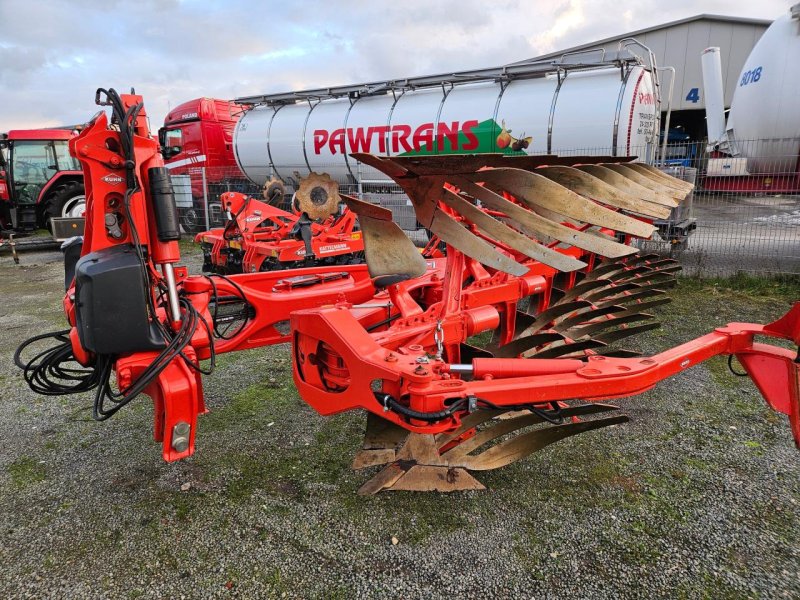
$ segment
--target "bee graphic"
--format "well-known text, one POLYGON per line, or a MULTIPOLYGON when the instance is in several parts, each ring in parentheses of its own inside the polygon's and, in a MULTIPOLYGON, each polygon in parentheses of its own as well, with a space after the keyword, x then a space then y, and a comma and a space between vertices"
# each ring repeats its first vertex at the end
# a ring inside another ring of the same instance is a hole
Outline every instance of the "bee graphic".
POLYGON ((523 132, 523 137, 518 139, 512 137, 513 141, 511 145, 512 150, 517 151, 523 150, 528 148, 533 139, 531 136, 525 137, 523 132))
POLYGON ((520 151, 528 148, 533 139, 531 136, 525 137, 524 132, 521 138, 516 138, 510 134, 512 130, 506 128, 504 119, 501 123, 501 132, 498 136, 496 142, 497 147, 502 150, 509 147, 514 151, 520 151))

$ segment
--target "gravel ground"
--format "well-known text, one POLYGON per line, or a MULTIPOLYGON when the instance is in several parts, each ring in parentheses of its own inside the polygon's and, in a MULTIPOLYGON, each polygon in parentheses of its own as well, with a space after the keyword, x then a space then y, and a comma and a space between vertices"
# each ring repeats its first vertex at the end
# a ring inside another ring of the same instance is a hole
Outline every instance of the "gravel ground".
MULTIPOLYGON (((210 414, 201 417, 196 456, 176 464, 164 464, 152 439, 152 410, 144 397, 103 424, 89 420, 89 397, 43 398, 30 393, 10 360, 17 344, 30 335, 61 328, 62 273, 58 253, 24 254, 21 267, 0 255, 3 298, 0 326, 8 337, 0 350, 0 593, 3 598, 112 598, 287 597, 316 598, 573 597, 800 598, 800 456, 794 448, 786 418, 768 410, 750 380, 730 376, 722 359, 696 367, 640 396, 619 402, 633 422, 568 439, 510 467, 478 475, 490 490, 449 495, 390 493, 362 499, 354 493, 368 475, 349 471, 349 462, 359 443, 364 415, 352 413, 323 419, 303 404, 292 386, 288 348, 283 346, 224 356, 216 373, 204 381, 210 414)), ((742 292, 685 279, 673 294, 677 301, 660 312, 665 328, 636 340, 649 353, 685 341, 731 320, 767 321, 783 313, 797 294, 798 287, 742 292)))

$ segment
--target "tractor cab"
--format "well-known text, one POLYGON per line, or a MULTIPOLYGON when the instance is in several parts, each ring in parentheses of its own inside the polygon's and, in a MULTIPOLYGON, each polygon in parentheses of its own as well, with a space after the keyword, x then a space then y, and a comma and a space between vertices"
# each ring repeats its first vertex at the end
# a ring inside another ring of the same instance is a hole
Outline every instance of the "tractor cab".
POLYGON ((68 142, 75 134, 71 129, 13 130, 0 136, 0 220, 3 226, 24 231, 45 225, 51 217, 83 217, 85 206, 85 196, 80 163, 69 154, 68 142))

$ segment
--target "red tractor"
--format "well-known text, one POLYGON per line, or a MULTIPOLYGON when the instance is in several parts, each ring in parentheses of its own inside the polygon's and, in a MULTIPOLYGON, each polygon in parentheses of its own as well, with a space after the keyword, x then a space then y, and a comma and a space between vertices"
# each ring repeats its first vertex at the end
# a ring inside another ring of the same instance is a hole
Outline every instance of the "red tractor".
POLYGON ((13 130, 0 135, 0 226, 21 231, 30 231, 49 224, 49 219, 56 217, 83 217, 85 209, 85 195, 83 175, 80 162, 69 154, 68 143, 78 132, 71 128, 24 130, 13 130))

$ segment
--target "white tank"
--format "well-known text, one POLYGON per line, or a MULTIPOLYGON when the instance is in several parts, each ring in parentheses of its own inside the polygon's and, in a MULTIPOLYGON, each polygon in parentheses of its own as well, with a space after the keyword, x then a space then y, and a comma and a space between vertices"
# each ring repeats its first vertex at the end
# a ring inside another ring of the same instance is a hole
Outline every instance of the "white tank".
POLYGON ((793 11, 776 20, 766 31, 754 47, 741 72, 733 98, 727 126, 728 136, 734 143, 740 154, 748 158, 747 168, 750 173, 794 172, 797 167, 797 157, 800 152, 800 18, 800 5, 795 5, 793 11))
POLYGON ((609 68, 575 71, 531 79, 516 79, 503 87, 496 81, 435 87, 368 96, 295 103, 277 107, 259 106, 247 112, 238 122, 234 135, 235 155, 242 172, 259 185, 273 175, 290 182, 310 171, 327 172, 341 184, 386 179, 385 175, 357 163, 348 154, 361 151, 381 155, 413 155, 491 153, 522 154, 564 153, 599 155, 649 155, 657 146, 657 103, 651 71, 635 64, 629 69, 609 68))

